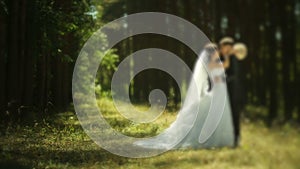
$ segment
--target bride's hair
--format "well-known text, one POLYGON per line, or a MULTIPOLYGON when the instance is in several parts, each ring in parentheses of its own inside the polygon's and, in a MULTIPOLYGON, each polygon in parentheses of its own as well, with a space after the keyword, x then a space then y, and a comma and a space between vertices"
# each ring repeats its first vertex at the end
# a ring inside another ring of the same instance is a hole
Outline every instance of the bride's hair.
MULTIPOLYGON (((206 45, 205 46, 201 55, 202 56, 200 56, 203 62, 206 66, 205 67, 211 62, 213 54, 218 51, 218 47, 217 45, 213 43, 210 43, 206 45)), ((212 82, 210 78, 208 78, 208 85, 207 92, 211 91, 212 89, 212 82)), ((206 70, 209 75, 208 69, 206 69, 206 70)))
POLYGON ((210 54, 211 54, 215 53, 218 49, 217 45, 213 43, 209 43, 204 46, 204 50, 210 54))
POLYGON ((218 48, 216 44, 212 43, 209 43, 205 45, 202 53, 200 56, 206 65, 211 61, 211 58, 216 51, 217 53, 218 48))

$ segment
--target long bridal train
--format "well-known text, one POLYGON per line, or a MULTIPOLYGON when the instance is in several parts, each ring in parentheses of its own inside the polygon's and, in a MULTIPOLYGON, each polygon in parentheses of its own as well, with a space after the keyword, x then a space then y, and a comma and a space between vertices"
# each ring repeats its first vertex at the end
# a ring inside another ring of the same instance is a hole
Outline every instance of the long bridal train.
POLYGON ((234 133, 230 107, 225 79, 224 69, 219 61, 219 58, 217 52, 214 47, 208 46, 203 51, 199 57, 195 66, 193 76, 196 86, 190 84, 183 106, 179 112, 175 121, 159 135, 151 138, 145 138, 144 140, 135 142, 134 144, 145 148, 156 149, 170 149, 193 148, 203 148, 226 147, 230 147, 234 146, 234 133), (208 91, 209 87, 211 83, 211 90, 208 91), (210 82, 208 77, 208 75, 210 75, 210 82), (196 89, 200 92, 195 92, 196 89))

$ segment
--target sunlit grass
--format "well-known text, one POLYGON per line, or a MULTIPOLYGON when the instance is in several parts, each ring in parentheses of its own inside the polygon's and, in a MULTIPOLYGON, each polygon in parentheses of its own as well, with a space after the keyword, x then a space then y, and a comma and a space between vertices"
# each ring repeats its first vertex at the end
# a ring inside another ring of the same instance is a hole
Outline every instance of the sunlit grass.
MULTIPOLYGON (((93 142, 83 131, 78 121, 74 112, 65 112, 45 120, 37 122, 32 126, 18 127, 8 127, 5 136, 0 137, 1 156, 0 161, 0 168, 87 168, 117 168, 132 169, 145 168, 150 169, 154 168, 171 169, 216 169, 248 169, 252 168, 263 169, 288 169, 299 168, 300 152, 298 149, 300 146, 300 137, 299 130, 288 125, 270 129, 260 122, 251 122, 243 119, 242 128, 242 139, 241 146, 235 149, 228 148, 211 150, 181 150, 171 151, 155 157, 142 159, 131 159, 114 155, 102 149, 93 142)), ((110 100, 105 99, 98 102, 105 117, 115 129, 128 135, 146 136, 158 134, 162 130, 170 125, 176 118, 176 113, 166 112, 152 124, 134 124, 119 115, 110 100)), ((147 107, 139 105, 142 110, 147 107)))

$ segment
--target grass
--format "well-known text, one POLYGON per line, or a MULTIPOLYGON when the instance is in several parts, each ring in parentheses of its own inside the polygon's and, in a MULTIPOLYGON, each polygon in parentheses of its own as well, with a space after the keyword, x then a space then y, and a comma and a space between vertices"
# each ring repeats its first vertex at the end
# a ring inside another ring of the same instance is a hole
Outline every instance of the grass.
MULTIPOLYGON (((31 126, 21 126, 7 127, 5 135, 0 136, 0 168, 80 168, 111 169, 109 168, 134 169, 143 168, 152 169, 156 168, 167 169, 216 169, 214 168, 229 169, 296 169, 300 168, 300 152, 298 149, 300 146, 300 138, 299 129, 287 125, 274 128, 267 128, 262 122, 251 122, 243 119, 242 128, 242 139, 241 146, 235 149, 226 148, 211 150, 182 150, 170 151, 155 157, 142 159, 133 159, 116 156, 97 146, 84 132, 79 124, 74 112, 65 112, 44 120, 36 122, 31 126)), ((170 112, 165 113, 152 124, 143 124, 139 125, 130 123, 130 121, 122 118, 116 111, 109 100, 104 100, 99 102, 105 117, 115 129, 128 135, 140 136, 155 135, 168 126, 175 118, 177 114, 170 112)), ((144 105, 138 108, 145 109, 144 105)))

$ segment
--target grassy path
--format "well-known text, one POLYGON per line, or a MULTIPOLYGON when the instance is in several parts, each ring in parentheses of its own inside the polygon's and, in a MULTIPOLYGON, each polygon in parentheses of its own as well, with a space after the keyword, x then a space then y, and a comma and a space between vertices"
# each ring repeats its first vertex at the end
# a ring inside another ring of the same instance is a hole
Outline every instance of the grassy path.
MULTIPOLYGON (((186 150, 170 151, 159 156, 151 158, 141 159, 132 159, 116 156, 100 148, 94 143, 89 138, 82 130, 73 112, 66 112, 45 121, 35 123, 33 127, 11 127, 7 130, 6 135, 0 137, 0 168, 96 168, 117 168, 132 169, 145 168, 150 169, 154 168, 169 169, 227 169, 282 169, 300 169, 300 152, 298 149, 300 146, 300 136, 299 131, 288 126, 270 129, 266 128, 263 124, 257 123, 243 122, 242 127, 243 136, 240 148, 234 149, 228 149, 228 148, 212 150, 186 150)), ((175 114, 168 114, 162 118, 166 120, 158 120, 158 123, 153 126, 138 126, 145 128, 149 132, 158 132, 167 125, 161 121, 169 123, 174 120, 175 114), (149 131, 146 127, 151 128, 149 131)), ((122 131, 126 131, 130 135, 130 127, 122 131)), ((135 127, 132 134, 134 136, 135 127)), ((112 115, 113 113, 107 113, 112 115)))

